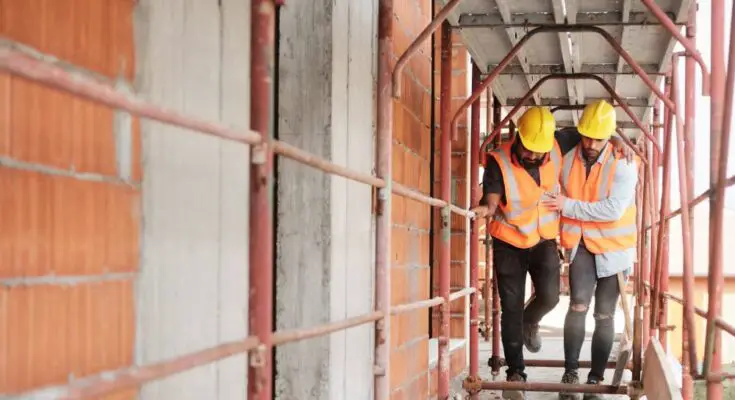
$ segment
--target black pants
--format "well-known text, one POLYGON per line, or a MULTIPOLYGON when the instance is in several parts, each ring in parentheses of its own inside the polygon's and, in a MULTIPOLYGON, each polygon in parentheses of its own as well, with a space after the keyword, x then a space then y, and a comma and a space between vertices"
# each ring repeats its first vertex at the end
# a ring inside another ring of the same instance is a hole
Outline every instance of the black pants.
POLYGON ((520 249, 499 240, 493 238, 493 262, 497 272, 498 286, 501 303, 501 333, 506 362, 508 375, 516 372, 523 373, 524 368, 523 349, 523 324, 538 324, 543 316, 553 309, 559 300, 560 266, 560 260, 556 242, 552 240, 543 240, 533 247, 528 249, 520 249), (524 310, 526 273, 530 274, 534 286, 535 298, 524 310))
POLYGON ((614 315, 619 292, 618 282, 616 275, 603 278, 597 278, 594 255, 589 252, 582 242, 570 267, 569 278, 571 295, 570 306, 565 319, 564 336, 565 366, 566 370, 577 370, 579 366, 579 357, 585 334, 585 320, 594 291, 595 301, 595 308, 594 312, 595 326, 591 346, 591 369, 588 377, 601 381, 604 375, 605 367, 612 349, 614 334, 614 315))

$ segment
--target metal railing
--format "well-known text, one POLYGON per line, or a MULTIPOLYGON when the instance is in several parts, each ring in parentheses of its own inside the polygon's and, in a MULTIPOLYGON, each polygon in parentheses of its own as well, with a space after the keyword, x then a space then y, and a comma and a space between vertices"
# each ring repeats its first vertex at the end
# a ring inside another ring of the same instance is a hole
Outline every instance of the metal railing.
MULTIPOLYGON (((666 343, 667 299, 684 305, 683 331, 692 341, 694 314, 708 318, 704 372, 697 372, 695 349, 683 340, 684 375, 684 397, 690 399, 693 379, 706 379, 709 399, 719 400, 722 395, 722 380, 730 378, 721 372, 719 330, 735 334, 735 329, 720 318, 723 280, 722 261, 722 230, 724 190, 735 183, 735 177, 726 177, 735 74, 735 30, 731 30, 730 58, 725 75, 723 51, 714 50, 711 73, 694 46, 693 29, 687 29, 687 39, 653 1, 641 0, 689 52, 672 56, 674 66, 682 55, 688 60, 685 77, 686 101, 684 109, 678 100, 679 78, 675 67, 663 93, 628 53, 606 31, 594 26, 539 26, 522 38, 490 74, 480 81, 480 70, 473 69, 473 92, 455 114, 451 115, 451 27, 444 21, 461 0, 450 0, 401 57, 394 70, 390 70, 393 50, 393 0, 380 0, 379 13, 377 176, 354 171, 272 138, 273 100, 272 96, 276 2, 272 0, 252 0, 251 49, 251 130, 242 130, 188 116, 115 90, 112 86, 85 78, 22 49, 6 39, 0 42, 0 70, 134 115, 251 146, 251 181, 250 230, 257 233, 250 236, 250 337, 160 362, 82 379, 65 386, 41 389, 57 398, 78 399, 91 398, 140 385, 237 354, 249 353, 248 378, 248 399, 272 399, 272 347, 370 323, 375 323, 375 399, 389 399, 390 316, 415 310, 440 307, 438 394, 441 400, 449 397, 449 302, 470 295, 470 365, 465 387, 472 396, 482 390, 515 389, 542 391, 633 393, 633 386, 564 385, 553 383, 516 383, 483 381, 479 376, 478 343, 479 304, 478 279, 479 223, 471 212, 450 203, 451 143, 459 116, 471 106, 471 188, 479 186, 477 166, 484 158, 484 150, 511 116, 495 124, 493 132, 481 146, 479 142, 479 99, 527 40, 540 32, 591 32, 601 35, 631 66, 658 98, 652 125, 640 121, 617 96, 614 90, 597 76, 588 74, 551 75, 540 80, 523 99, 528 99, 546 79, 597 79, 629 114, 648 140, 636 150, 646 155, 637 196, 638 208, 641 212, 639 235, 640 261, 636 264, 634 284, 636 297, 633 380, 640 381, 642 351, 651 335, 666 343), (372 186, 378 191, 376 242, 375 309, 370 313, 315 327, 273 332, 271 324, 273 309, 272 231, 273 225, 269 193, 271 189, 273 154, 279 154, 313 168, 372 186), (399 75, 410 56, 442 25, 440 109, 441 141, 440 169, 442 180, 439 198, 432 198, 393 181, 391 167, 393 124, 392 96, 401 96, 399 75), (391 194, 403 196, 442 209, 442 239, 439 243, 439 297, 390 307, 391 194), (692 240, 684 234, 684 299, 666 293, 668 285, 667 233, 669 220, 678 214, 689 227, 691 206, 711 199, 710 297, 708 311, 693 307, 692 240), (704 91, 712 97, 711 135, 720 152, 712 161, 712 188, 693 199, 694 176, 686 174, 693 159, 694 63, 701 65, 704 91), (472 219, 470 234, 470 285, 451 294, 449 278, 449 219, 451 212, 472 219), (673 126, 676 122, 676 140, 682 208, 672 212, 668 211, 673 126), (661 127, 658 120, 664 104, 663 146, 659 146, 661 127), (650 253, 642 243, 647 243, 650 231, 650 253), (663 168, 663 183, 656 172, 663 168), (651 304, 651 313, 643 312, 651 304)), ((489 308, 486 319, 492 319, 492 373, 497 374, 503 362, 499 355, 499 302, 495 279, 491 275, 492 259, 489 234, 486 229, 486 303, 489 308)), ((721 49, 724 38, 724 0, 712 0, 712 49, 721 49)), ((527 360, 527 366, 562 366, 558 360, 527 360)), ((472 189, 471 204, 477 204, 479 195, 472 189)))

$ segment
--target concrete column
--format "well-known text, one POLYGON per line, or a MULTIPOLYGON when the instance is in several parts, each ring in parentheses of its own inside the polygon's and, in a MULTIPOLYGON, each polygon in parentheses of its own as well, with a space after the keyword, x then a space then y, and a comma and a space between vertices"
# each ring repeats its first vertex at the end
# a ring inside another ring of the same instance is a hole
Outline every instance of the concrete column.
MULTIPOLYGON (((142 122, 144 174, 142 191, 143 227, 141 273, 136 287, 137 301, 136 364, 148 364, 244 337, 247 333, 248 253, 248 172, 249 150, 246 146, 150 122, 142 122)), ((139 74, 135 85, 139 94, 158 104, 203 118, 245 128, 249 127, 249 2, 234 0, 209 1, 199 0, 166 1, 140 0, 136 13, 136 56, 139 74)), ((245 399, 247 356, 241 355, 145 385, 140 392, 140 399, 245 399)))
MULTIPOLYGON (((279 30, 278 131, 279 139, 344 165, 369 173, 374 165, 374 98, 376 59, 377 2, 373 0, 356 2, 317 0, 310 2, 294 2, 281 9, 279 30)), ((374 241, 371 211, 371 190, 368 186, 328 175, 288 160, 279 159, 277 188, 276 325, 279 330, 318 325, 366 313, 372 310, 374 241)), ((372 324, 347 331, 279 347, 276 353, 276 398, 281 399, 372 399, 372 324)))

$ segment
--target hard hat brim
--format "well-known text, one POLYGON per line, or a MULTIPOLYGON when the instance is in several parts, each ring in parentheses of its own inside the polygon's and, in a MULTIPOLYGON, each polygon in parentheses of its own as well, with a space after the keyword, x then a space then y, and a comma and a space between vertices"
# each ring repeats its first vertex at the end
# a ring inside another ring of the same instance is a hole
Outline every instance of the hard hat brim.
POLYGON ((545 142, 540 144, 538 143, 533 143, 524 139, 522 135, 518 134, 518 138, 519 138, 524 148, 530 151, 538 153, 547 153, 551 151, 553 147, 554 140, 553 136, 547 141, 543 141, 545 142))
POLYGON ((593 132, 591 130, 587 130, 583 128, 578 127, 577 129, 580 135, 593 139, 600 140, 608 139, 612 136, 612 132, 607 133, 593 132))

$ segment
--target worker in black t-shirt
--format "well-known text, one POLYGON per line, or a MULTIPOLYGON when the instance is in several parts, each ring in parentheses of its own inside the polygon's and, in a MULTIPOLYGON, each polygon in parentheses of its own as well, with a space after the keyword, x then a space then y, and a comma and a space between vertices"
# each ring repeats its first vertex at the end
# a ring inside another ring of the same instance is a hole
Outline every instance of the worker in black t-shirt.
MULTIPOLYGON (((501 329, 508 381, 526 381, 522 350, 523 344, 530 352, 538 352, 542 346, 539 331, 539 321, 559 302, 560 262, 556 240, 559 233, 559 213, 546 210, 540 203, 545 193, 558 191, 561 158, 578 144, 581 138, 575 128, 556 131, 553 116, 545 107, 530 107, 519 120, 517 138, 493 151, 488 159, 483 178, 483 195, 479 206, 473 209, 479 218, 491 216, 490 232, 493 237, 493 264, 496 269, 502 314, 501 329), (535 290, 535 297, 524 310, 526 273, 531 275, 535 290)), ((503 392, 503 397, 511 399, 522 398, 523 392, 508 390, 503 392)), ((617 149, 623 149, 624 143, 617 138, 611 142, 617 149)), ((633 154, 626 151, 626 156, 633 154)))

